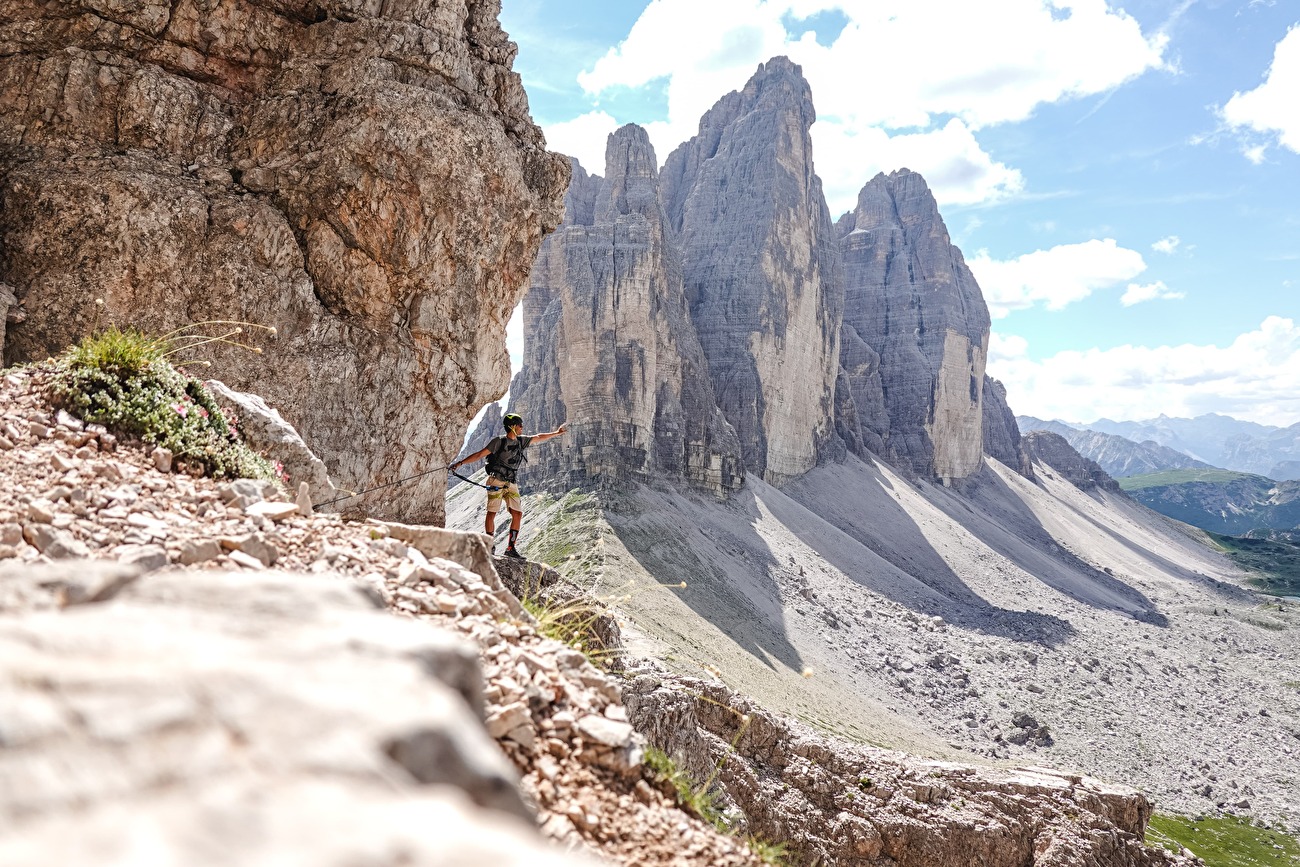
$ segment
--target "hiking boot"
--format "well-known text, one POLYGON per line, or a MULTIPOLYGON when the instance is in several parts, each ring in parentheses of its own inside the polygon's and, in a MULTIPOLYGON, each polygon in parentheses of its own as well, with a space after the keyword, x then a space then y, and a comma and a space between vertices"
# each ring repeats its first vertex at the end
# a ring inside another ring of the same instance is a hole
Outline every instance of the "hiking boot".
POLYGON ((505 557, 522 560, 526 559, 512 546, 506 549, 504 553, 505 557))

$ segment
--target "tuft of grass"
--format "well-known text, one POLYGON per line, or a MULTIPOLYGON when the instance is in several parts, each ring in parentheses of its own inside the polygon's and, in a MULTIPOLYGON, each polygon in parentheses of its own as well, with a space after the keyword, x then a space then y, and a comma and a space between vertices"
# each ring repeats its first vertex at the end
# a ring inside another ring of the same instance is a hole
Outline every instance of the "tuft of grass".
POLYGON ((697 786, 685 771, 681 769, 671 757, 657 748, 647 747, 644 756, 644 763, 673 789, 679 806, 710 824, 722 833, 730 833, 731 827, 717 802, 717 797, 710 785, 697 786))
MULTIPOLYGON (((152 337, 135 330, 112 326, 85 338, 55 359, 47 393, 51 403, 89 423, 100 424, 116 435, 130 436, 171 450, 177 462, 215 478, 254 478, 276 481, 282 479, 277 466, 248 447, 238 433, 235 420, 227 417, 203 383, 181 372, 167 360, 177 349, 174 336, 152 337)), ((195 340, 182 340, 180 348, 197 345, 195 340)))
POLYGON ((567 602, 546 601, 536 597, 527 597, 520 600, 522 605, 537 622, 539 631, 542 635, 582 651, 594 664, 608 656, 608 652, 595 629, 595 624, 604 613, 588 602, 578 599, 567 602))
POLYGON ((1207 867, 1297 867, 1300 863, 1300 843, 1293 837, 1275 830, 1256 826, 1238 817, 1194 817, 1156 814, 1150 821, 1145 842, 1176 852, 1185 847, 1204 861, 1207 867))
POLYGON ((747 837, 747 843, 752 852, 766 864, 782 867, 787 864, 788 848, 785 843, 773 843, 754 836, 747 837))
MULTIPOLYGON (((736 830, 719 805, 714 786, 723 765, 750 724, 749 716, 737 714, 743 722, 728 750, 719 761, 712 774, 703 784, 697 784, 665 751, 649 746, 645 751, 643 761, 659 780, 666 783, 673 790, 678 806, 710 824, 722 834, 732 835, 736 830)), ((788 857, 787 844, 771 842, 751 834, 746 839, 747 845, 760 860, 775 867, 785 867, 788 857)))

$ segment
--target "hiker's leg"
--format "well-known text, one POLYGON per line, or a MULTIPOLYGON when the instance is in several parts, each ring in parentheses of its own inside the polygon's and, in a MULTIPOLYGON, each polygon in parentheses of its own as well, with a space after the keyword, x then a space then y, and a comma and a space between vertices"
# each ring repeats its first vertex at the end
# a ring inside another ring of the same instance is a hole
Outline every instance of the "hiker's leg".
POLYGON ((510 509, 511 523, 511 529, 517 533, 521 527, 523 513, 519 510, 510 509))
MULTIPOLYGON (((504 504, 504 493, 500 490, 488 490, 487 495, 485 525, 485 532, 490 536, 494 535, 496 516, 504 504)), ((500 485, 499 481, 490 476, 486 481, 489 486, 500 485)))

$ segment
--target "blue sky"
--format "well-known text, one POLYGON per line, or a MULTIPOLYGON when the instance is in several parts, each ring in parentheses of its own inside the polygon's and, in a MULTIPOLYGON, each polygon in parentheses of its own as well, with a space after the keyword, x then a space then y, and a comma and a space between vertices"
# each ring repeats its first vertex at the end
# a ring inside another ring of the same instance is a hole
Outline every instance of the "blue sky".
POLYGON ((516 64, 550 148, 578 156, 586 168, 601 174, 605 135, 624 122, 647 126, 660 160, 695 131, 699 116, 727 91, 741 87, 760 61, 784 53, 805 67, 820 117, 813 128, 815 158, 834 217, 851 207, 857 190, 876 173, 906 166, 926 176, 995 316, 988 369, 1008 386, 1010 404, 1019 413, 1084 421, 1220 412, 1277 426, 1300 422, 1300 25, 1300 3, 1290 0, 792 0, 503 0, 502 24, 521 49, 516 64))

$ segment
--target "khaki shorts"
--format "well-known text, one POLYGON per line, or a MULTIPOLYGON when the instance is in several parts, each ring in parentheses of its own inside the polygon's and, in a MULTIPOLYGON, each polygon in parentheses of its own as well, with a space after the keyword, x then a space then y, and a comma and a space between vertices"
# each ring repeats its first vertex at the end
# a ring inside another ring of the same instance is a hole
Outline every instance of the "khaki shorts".
POLYGON ((498 487, 502 489, 487 492, 487 512, 496 513, 501 510, 503 502, 510 511, 522 512, 522 503, 518 484, 506 482, 493 476, 487 476, 486 485, 493 487, 498 487))

